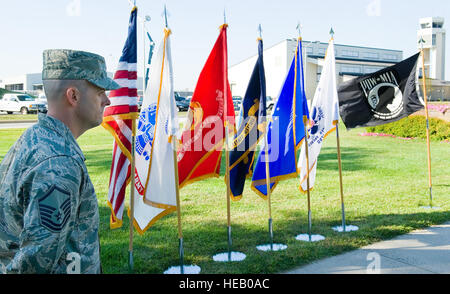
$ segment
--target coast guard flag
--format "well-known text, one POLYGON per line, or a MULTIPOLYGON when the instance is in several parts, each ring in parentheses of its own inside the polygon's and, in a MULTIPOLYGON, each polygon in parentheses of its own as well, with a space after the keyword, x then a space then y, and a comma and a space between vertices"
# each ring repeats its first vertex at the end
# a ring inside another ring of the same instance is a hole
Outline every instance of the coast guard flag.
POLYGON ((230 187, 233 200, 240 200, 244 188, 246 176, 251 175, 254 157, 254 151, 265 130, 264 123, 266 115, 266 92, 265 77, 263 59, 263 43, 261 39, 258 40, 258 57, 243 100, 241 108, 242 117, 229 154, 230 160, 230 187))
MULTIPOLYGON (((294 57, 273 112, 271 121, 268 126, 267 139, 268 139, 269 159, 270 189, 273 191, 279 181, 285 179, 298 176, 296 164, 296 152, 299 148, 305 134, 303 122, 304 116, 308 117, 308 108, 304 88, 304 83, 301 39, 299 39, 294 57)), ((265 158, 265 148, 263 145, 254 169, 252 179, 252 189, 265 200, 267 196, 265 158)))
POLYGON ((310 186, 309 188, 311 191, 314 184, 316 172, 317 160, 324 140, 328 134, 335 130, 339 119, 338 108, 338 103, 335 68, 335 61, 334 40, 332 39, 329 44, 324 63, 319 83, 316 90, 311 107, 309 132, 308 141, 309 169, 307 167, 305 142, 303 142, 298 164, 300 171, 300 189, 303 193, 307 191, 307 171, 309 170, 309 178, 310 186))
POLYGON ((173 76, 170 43, 170 30, 166 28, 163 40, 160 44, 152 63, 149 86, 146 91, 142 106, 137 129, 135 155, 136 161, 135 184, 135 202, 134 213, 135 227, 140 234, 144 233, 152 224, 162 217, 176 210, 176 185, 174 163, 175 157, 171 142, 177 131, 177 113, 175 103, 173 84, 173 76))
POLYGON ((225 138, 225 130, 224 125, 226 118, 229 125, 229 130, 234 130, 234 109, 231 92, 228 80, 227 43, 227 24, 221 26, 219 36, 210 54, 204 67, 201 72, 189 106, 187 122, 182 134, 182 144, 177 153, 178 161, 179 178, 180 188, 190 183, 210 177, 218 177, 220 170, 220 163, 223 145, 225 138), (225 103, 227 103, 227 113, 225 113, 225 103))
POLYGON ((418 96, 416 89, 417 85, 416 80, 416 66, 420 53, 417 54, 401 62, 371 74, 362 76, 341 84, 338 91, 341 118, 348 129, 358 127, 374 126, 396 121, 422 109, 425 105, 418 96))
POLYGON ((112 162, 110 176, 108 196, 108 204, 111 210, 110 228, 116 228, 121 227, 123 214, 126 186, 131 180, 131 148, 133 121, 138 117, 137 94, 137 52, 136 25, 137 9, 135 6, 131 12, 128 30, 128 36, 113 79, 122 87, 109 93, 109 97, 111 104, 105 108, 102 126, 106 128, 114 137, 112 162))

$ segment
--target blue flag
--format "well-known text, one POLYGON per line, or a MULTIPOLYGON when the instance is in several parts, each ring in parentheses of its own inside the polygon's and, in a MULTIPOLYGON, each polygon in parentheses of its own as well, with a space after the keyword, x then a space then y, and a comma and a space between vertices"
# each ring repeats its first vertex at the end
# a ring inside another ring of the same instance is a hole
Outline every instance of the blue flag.
POLYGON ((263 43, 261 39, 258 40, 258 57, 252 74, 242 103, 241 110, 242 117, 229 154, 230 162, 230 186, 232 199, 236 201, 241 199, 245 183, 246 177, 251 175, 254 158, 254 151, 258 143, 262 137, 265 129, 264 124, 266 113, 266 92, 265 77, 263 59, 263 43))
MULTIPOLYGON (((273 114, 268 126, 267 138, 268 144, 268 153, 270 188, 272 192, 279 181, 289 178, 298 176, 298 171, 296 166, 297 160, 297 152, 305 135, 303 122, 304 116, 309 117, 309 113, 305 94, 301 39, 299 39, 294 57, 280 94, 275 106, 273 114)), ((265 199, 267 198, 266 174, 266 156, 265 147, 263 146, 257 160, 253 174, 252 181, 252 189, 260 196, 265 199)))

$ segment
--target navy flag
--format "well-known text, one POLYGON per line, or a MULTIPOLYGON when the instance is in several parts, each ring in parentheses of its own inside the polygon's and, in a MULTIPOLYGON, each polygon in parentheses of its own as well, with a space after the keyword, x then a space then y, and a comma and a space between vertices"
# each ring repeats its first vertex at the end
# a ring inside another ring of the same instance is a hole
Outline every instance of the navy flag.
POLYGON ((416 67, 418 59, 420 53, 417 54, 401 62, 371 74, 365 75, 354 79, 344 83, 338 88, 339 108, 341 117, 347 129, 358 127, 374 126, 388 123, 396 121, 424 108, 423 102, 419 99, 416 88, 416 67))
MULTIPOLYGON (((271 192, 280 180, 298 176, 298 171, 296 166, 297 158, 296 154, 300 147, 305 134, 303 120, 309 117, 309 113, 305 94, 303 70, 302 51, 301 39, 299 38, 295 54, 285 81, 283 85, 268 126, 267 138, 268 144, 268 152, 270 183, 271 192)), ((252 189, 265 200, 267 198, 266 173, 266 157, 265 148, 263 145, 254 169, 252 179, 252 189)))
POLYGON ((258 39, 258 57, 245 94, 244 98, 242 102, 240 124, 236 133, 229 153, 230 161, 230 184, 232 200, 236 201, 241 200, 246 177, 251 176, 253 163, 255 154, 254 153, 255 148, 260 140, 263 136, 265 128, 266 106, 266 91, 265 76, 263 60, 263 43, 261 39, 258 39))

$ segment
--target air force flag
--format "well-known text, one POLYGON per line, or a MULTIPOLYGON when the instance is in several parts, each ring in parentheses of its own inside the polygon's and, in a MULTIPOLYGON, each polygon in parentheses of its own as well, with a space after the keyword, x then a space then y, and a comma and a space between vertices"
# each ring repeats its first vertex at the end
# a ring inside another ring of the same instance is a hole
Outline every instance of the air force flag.
MULTIPOLYGON (((304 85, 301 38, 299 40, 293 60, 277 101, 268 128, 267 134, 270 183, 271 192, 280 180, 299 176, 298 175, 296 164, 296 153, 304 137, 304 126, 303 122, 304 116, 308 116, 308 108, 304 89, 304 85)), ((268 193, 266 183, 266 159, 265 147, 263 146, 260 153, 253 173, 252 182, 252 189, 260 196, 266 200, 268 193)))

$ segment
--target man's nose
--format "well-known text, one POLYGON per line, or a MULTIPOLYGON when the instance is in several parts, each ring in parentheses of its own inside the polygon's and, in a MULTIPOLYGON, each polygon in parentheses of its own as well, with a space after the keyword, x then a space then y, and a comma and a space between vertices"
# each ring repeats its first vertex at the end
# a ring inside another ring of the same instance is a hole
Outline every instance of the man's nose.
POLYGON ((105 94, 104 97, 104 99, 105 97, 104 102, 105 100, 104 105, 107 106, 111 104, 111 102, 108 96, 105 94))

